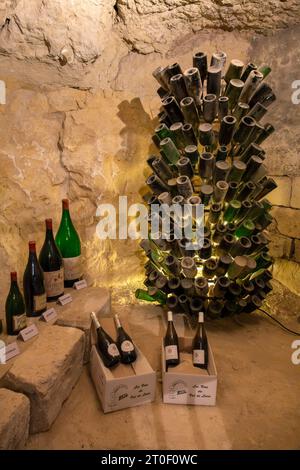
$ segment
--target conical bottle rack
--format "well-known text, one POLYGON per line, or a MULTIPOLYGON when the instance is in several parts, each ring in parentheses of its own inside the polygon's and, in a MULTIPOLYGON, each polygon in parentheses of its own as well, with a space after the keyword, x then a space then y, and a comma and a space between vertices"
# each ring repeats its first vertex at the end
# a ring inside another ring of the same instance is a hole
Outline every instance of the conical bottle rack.
POLYGON ((268 176, 265 164, 266 153, 261 144, 273 133, 274 127, 264 119, 268 109, 276 98, 266 79, 271 70, 266 64, 259 67, 252 63, 244 64, 241 60, 233 59, 226 68, 227 56, 223 51, 212 55, 209 66, 207 54, 200 52, 193 55, 193 67, 183 71, 178 63, 156 69, 153 74, 159 85, 158 93, 161 99, 161 108, 157 118, 159 122, 152 139, 157 148, 156 154, 148 157, 147 162, 152 171, 146 182, 150 191, 145 197, 149 210, 149 236, 140 243, 147 257, 145 287, 136 291, 136 298, 165 305, 174 312, 184 312, 191 315, 204 311, 211 319, 245 312, 249 313, 260 307, 270 289, 272 259, 269 253, 269 237, 266 229, 272 222, 270 211, 272 205, 265 196, 276 187, 275 181, 268 176), (180 217, 171 216, 170 229, 162 231, 164 211, 157 212, 152 208, 188 204, 194 227, 199 225, 197 208, 203 208, 202 222, 203 238, 198 249, 191 249, 194 240, 176 235, 175 224, 183 229, 187 222, 184 215, 180 217), (150 223, 156 222, 158 229, 155 234, 150 223))

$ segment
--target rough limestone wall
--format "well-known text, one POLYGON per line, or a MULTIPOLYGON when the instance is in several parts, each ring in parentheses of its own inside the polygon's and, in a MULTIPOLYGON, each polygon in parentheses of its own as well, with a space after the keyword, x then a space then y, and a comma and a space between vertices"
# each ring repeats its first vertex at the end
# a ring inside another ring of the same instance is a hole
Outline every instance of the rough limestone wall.
POLYGON ((227 31, 249 30, 266 33, 269 31, 288 26, 299 24, 300 20, 299 7, 299 0, 248 0, 121 0, 117 0, 116 5, 117 12, 124 26, 122 29, 124 38, 135 51, 145 54, 152 52, 166 52, 178 34, 183 36, 192 32, 194 33, 206 29, 221 29, 227 31))
POLYGON ((117 205, 119 195, 128 195, 129 203, 141 201, 141 193, 148 170, 145 163, 146 156, 154 150, 150 143, 159 102, 151 72, 157 65, 179 61, 184 68, 190 66, 192 53, 200 49, 211 53, 217 49, 226 50, 229 57, 270 63, 272 70, 271 83, 276 90, 278 99, 268 118, 279 129, 266 145, 268 170, 277 180, 279 188, 272 197, 276 222, 272 228, 272 250, 276 256, 300 261, 300 197, 299 193, 300 165, 297 150, 299 146, 298 128, 300 107, 291 103, 292 81, 299 79, 296 45, 299 41, 299 15, 294 2, 266 1, 262 12, 258 7, 259 2, 185 1, 147 1, 73 0, 69 2, 63 0, 41 1, 9 0, 0 4, 0 79, 6 84, 6 104, 0 104, 0 263, 0 312, 2 312, 8 285, 8 271, 17 269, 22 277, 27 255, 27 240, 36 239, 40 248, 43 239, 44 217, 53 217, 56 228, 60 218, 60 201, 65 195, 71 199, 73 219, 81 234, 87 276, 98 285, 112 285, 123 295, 142 284, 144 259, 136 242, 129 240, 100 241, 96 234, 98 203, 112 202, 117 205), (237 3, 247 14, 248 21, 238 13, 237 3), (269 34, 257 34, 263 30, 269 34))

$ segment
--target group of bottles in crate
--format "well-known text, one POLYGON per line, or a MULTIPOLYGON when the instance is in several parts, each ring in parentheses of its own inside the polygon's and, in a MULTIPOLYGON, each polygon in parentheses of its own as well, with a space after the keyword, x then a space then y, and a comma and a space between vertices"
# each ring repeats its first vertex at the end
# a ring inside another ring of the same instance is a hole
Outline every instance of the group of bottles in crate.
POLYGON ((68 199, 62 199, 62 215, 60 224, 55 239, 53 234, 52 219, 45 219, 46 230, 45 239, 38 258, 37 255, 35 241, 29 241, 29 253, 28 260, 23 277, 23 284, 24 298, 19 287, 17 277, 17 272, 11 272, 11 286, 6 301, 5 309, 6 311, 6 330, 8 335, 17 335, 22 329, 26 327, 26 317, 37 317, 43 314, 47 308, 47 302, 57 301, 58 298, 63 295, 65 287, 72 287, 74 283, 82 278, 81 251, 81 245, 79 236, 72 222, 69 209, 69 203, 68 199))
MULTIPOLYGON (((192 362, 194 366, 203 369, 208 369, 209 354, 207 337, 204 324, 204 312, 198 312, 198 323, 192 344, 192 362)), ((164 340, 164 353, 167 371, 169 367, 174 367, 180 364, 180 346, 178 337, 173 320, 173 315, 172 311, 168 311, 168 324, 164 340)))
POLYGON ((121 323, 119 316, 116 314, 114 317, 115 325, 117 333, 117 338, 115 342, 108 333, 104 329, 94 311, 91 314, 91 319, 97 335, 96 342, 96 348, 104 364, 108 368, 113 368, 120 363, 127 364, 133 363, 137 358, 137 354, 136 349, 132 340, 128 333, 126 332, 121 323))

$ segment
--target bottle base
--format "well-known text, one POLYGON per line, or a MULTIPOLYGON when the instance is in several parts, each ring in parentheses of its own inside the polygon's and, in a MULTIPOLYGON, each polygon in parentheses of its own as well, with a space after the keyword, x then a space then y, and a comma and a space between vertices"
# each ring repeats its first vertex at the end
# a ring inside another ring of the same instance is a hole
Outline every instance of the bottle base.
POLYGON ((27 313, 26 311, 26 316, 29 317, 38 317, 42 315, 47 309, 48 308, 46 308, 42 310, 37 312, 33 312, 27 313))
POLYGON ((60 296, 64 295, 64 290, 62 293, 56 296, 51 297, 47 297, 47 302, 54 302, 58 300, 60 296))
POLYGON ((64 287, 67 288, 72 288, 75 282, 82 280, 79 277, 78 279, 70 280, 65 280, 64 283, 64 287))

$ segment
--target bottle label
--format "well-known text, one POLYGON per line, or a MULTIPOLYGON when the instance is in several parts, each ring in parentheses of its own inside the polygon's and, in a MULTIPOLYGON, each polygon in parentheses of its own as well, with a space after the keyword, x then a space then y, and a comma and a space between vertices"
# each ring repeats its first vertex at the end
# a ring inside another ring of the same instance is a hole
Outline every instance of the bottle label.
POLYGON ((25 328, 27 323, 26 320, 26 315, 25 313, 17 316, 15 314, 13 317, 13 329, 14 333, 16 333, 20 331, 24 328, 25 328))
POLYGON ((47 297, 52 297, 62 295, 64 291, 64 270, 62 267, 60 270, 56 271, 48 272, 44 272, 44 278, 45 286, 47 297))
POLYGON ((42 310, 46 308, 47 304, 46 301, 46 293, 43 294, 34 296, 33 299, 33 308, 34 312, 37 312, 42 310))
POLYGON ((76 256, 78 257, 67 258, 63 258, 64 268, 64 279, 67 280, 71 281, 77 279, 79 279, 82 275, 82 267, 81 262, 82 264, 81 256, 76 256))
POLYGON ((130 352, 134 350, 134 346, 133 346, 132 342, 131 342, 127 340, 126 340, 122 342, 121 346, 121 350, 124 352, 130 352))
POLYGON ((119 356, 119 351, 116 345, 117 344, 111 343, 108 347, 108 353, 112 356, 114 357, 119 356))
POLYGON ((177 345, 170 345, 165 347, 165 352, 166 360, 177 359, 178 359, 178 349, 177 345))
POLYGON ((193 350, 193 364, 199 364, 204 365, 205 363, 205 352, 202 348, 202 350, 198 349, 194 349, 196 350, 193 350))

